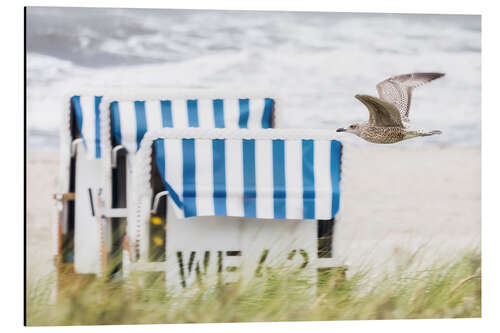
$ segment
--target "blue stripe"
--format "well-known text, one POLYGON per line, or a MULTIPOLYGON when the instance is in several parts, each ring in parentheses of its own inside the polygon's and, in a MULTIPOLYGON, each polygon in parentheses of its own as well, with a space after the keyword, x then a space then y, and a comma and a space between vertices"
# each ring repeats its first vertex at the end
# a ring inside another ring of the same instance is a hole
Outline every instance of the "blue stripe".
POLYGON ((82 131, 83 117, 82 108, 81 110, 80 96, 73 96, 71 99, 72 105, 74 110, 74 114, 78 129, 80 136, 82 139, 85 150, 87 149, 86 141, 84 137, 82 131))
POLYGON ((114 101, 115 102, 112 102, 110 106, 111 108, 111 116, 112 130, 113 136, 115 140, 118 144, 121 144, 122 142, 121 130, 120 119, 119 107, 118 102, 114 101))
POLYGON ((335 216, 339 209, 340 195, 340 174, 341 152, 342 146, 340 142, 332 139, 331 144, 331 156, 330 163, 331 171, 332 193, 332 218, 335 216))
POLYGON ((262 128, 271 128, 272 122, 273 113, 274 105, 274 100, 270 98, 265 98, 265 103, 264 110, 262 118, 262 128))
POLYGON ((278 218, 282 219, 286 218, 286 195, 285 172, 285 146, 283 140, 272 140, 273 166, 273 188, 274 210, 274 218, 278 218))
POLYGON ((165 183, 166 182, 165 173, 165 159, 164 140, 162 139, 158 139, 156 140, 155 141, 155 153, 157 166, 162 179, 165 183))
POLYGON ((213 102, 214 121, 216 129, 217 128, 224 128, 225 126, 224 121, 224 117, 223 100, 221 99, 214 99, 213 102))
POLYGON ((135 101, 134 104, 135 108, 136 124, 136 138, 137 150, 139 150, 140 146, 140 144, 144 136, 147 131, 147 125, 145 109, 145 102, 143 101, 135 101))
POLYGON ((101 155, 101 149, 100 128, 100 105, 102 98, 102 96, 95 96, 94 100, 95 104, 94 106, 95 118, 95 157, 100 159, 101 155))
POLYGON ((183 205, 179 198, 178 194, 174 191, 172 187, 168 184, 166 180, 165 167, 165 162, 164 139, 155 140, 155 147, 156 163, 166 190, 168 191, 169 195, 173 200, 176 205, 181 209, 183 208, 183 205))
POLYGON ((248 128, 249 108, 249 99, 239 99, 239 127, 242 128, 248 128))
POLYGON ((225 177, 226 173, 225 162, 225 139, 212 139, 213 159, 213 182, 214 190, 213 194, 214 202, 214 214, 217 216, 227 216, 226 197, 226 181, 225 177))
POLYGON ((243 152, 243 174, 244 194, 243 198, 244 212, 244 217, 256 217, 256 186, 255 163, 255 139, 244 139, 242 148, 243 152))
POLYGON ((185 217, 197 216, 196 201, 196 177, 195 154, 195 143, 194 139, 182 139, 183 167, 183 191, 184 213, 185 217))
POLYGON ((170 100, 162 100, 161 103, 162 126, 163 127, 173 127, 172 109, 170 100))
POLYGON ((198 105, 197 100, 189 100, 187 101, 188 121, 188 126, 191 127, 199 127, 198 114, 198 105))
POLYGON ((303 188, 303 219, 315 219, 315 198, 314 175, 314 140, 302 140, 302 166, 303 188))

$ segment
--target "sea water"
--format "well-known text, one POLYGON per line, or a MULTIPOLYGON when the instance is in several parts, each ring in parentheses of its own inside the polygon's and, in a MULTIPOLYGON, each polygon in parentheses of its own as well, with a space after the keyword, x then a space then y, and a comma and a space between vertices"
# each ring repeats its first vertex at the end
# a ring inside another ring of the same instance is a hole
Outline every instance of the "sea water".
MULTIPOLYGON (((445 77, 415 90, 413 95, 410 116, 413 127, 443 131, 442 135, 416 139, 399 143, 405 145, 453 145, 480 146, 481 95, 481 21, 479 16, 289 12, 122 9, 64 8, 33 7, 27 9, 26 23, 27 45, 27 121, 28 149, 33 150, 57 150, 65 92, 95 87, 123 88, 206 89, 219 89, 238 95, 252 90, 267 91, 270 97, 278 96, 280 100, 277 113, 279 127, 336 129, 369 118, 365 107, 354 98, 355 94, 377 95, 375 84, 391 76, 417 71, 446 73, 445 77)), ((343 140, 361 145, 371 145, 346 133, 343 140)))

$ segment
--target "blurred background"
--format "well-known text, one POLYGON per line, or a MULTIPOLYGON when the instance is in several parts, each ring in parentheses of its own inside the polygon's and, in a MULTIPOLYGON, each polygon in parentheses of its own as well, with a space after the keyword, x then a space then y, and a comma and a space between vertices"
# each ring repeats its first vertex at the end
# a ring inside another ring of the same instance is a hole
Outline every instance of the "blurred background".
MULTIPOLYGON (((66 92, 101 86, 120 88, 151 87, 170 89, 226 89, 230 91, 264 90, 281 98, 277 116, 279 127, 338 128, 352 122, 367 120, 368 114, 363 105, 353 98, 358 93, 377 95, 375 85, 390 76, 417 71, 435 71, 447 73, 445 77, 415 90, 410 116, 415 127, 443 130, 444 135, 407 141, 403 145, 445 145, 480 146, 481 68, 481 16, 453 15, 367 14, 353 13, 222 11, 29 7, 26 12, 27 56, 27 105, 28 147, 30 151, 57 150, 60 120, 63 106, 60 99, 66 92)), ((357 145, 370 145, 347 134, 345 140, 357 145)))

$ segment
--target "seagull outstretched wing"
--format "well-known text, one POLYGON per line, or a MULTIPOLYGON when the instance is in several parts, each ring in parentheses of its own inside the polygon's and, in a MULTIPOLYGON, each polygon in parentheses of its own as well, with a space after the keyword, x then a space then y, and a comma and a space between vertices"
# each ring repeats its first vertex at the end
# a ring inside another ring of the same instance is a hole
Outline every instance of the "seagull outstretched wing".
POLYGON ((409 113, 412 91, 413 89, 445 75, 442 73, 413 73, 411 74, 407 74, 391 77, 377 84, 377 90, 381 99, 394 105, 400 112, 402 121, 407 122, 409 121, 409 113))
POLYGON ((368 110, 370 115, 368 123, 373 126, 388 127, 404 127, 403 123, 402 123, 400 114, 397 108, 392 104, 375 97, 367 95, 354 95, 359 100, 366 106, 368 110))

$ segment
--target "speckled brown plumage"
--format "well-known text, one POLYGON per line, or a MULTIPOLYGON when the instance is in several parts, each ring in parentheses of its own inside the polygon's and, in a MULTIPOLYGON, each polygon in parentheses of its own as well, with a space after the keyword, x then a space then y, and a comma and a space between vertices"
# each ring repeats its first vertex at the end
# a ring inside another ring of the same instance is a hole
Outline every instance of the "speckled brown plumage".
POLYGON ((395 143, 404 140, 405 134, 404 128, 400 127, 390 127, 368 126, 362 126, 360 135, 359 136, 367 141, 374 143, 379 143, 384 144, 395 143))

